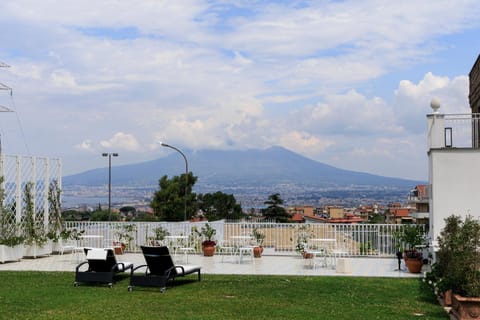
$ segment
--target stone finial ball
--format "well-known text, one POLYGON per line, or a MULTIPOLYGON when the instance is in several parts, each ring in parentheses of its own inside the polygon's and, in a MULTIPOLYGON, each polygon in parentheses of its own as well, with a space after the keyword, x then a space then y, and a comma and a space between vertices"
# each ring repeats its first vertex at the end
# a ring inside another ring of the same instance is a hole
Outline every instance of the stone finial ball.
POLYGON ((433 97, 431 101, 431 104, 430 105, 434 112, 436 112, 440 107, 440 101, 438 97, 433 97))

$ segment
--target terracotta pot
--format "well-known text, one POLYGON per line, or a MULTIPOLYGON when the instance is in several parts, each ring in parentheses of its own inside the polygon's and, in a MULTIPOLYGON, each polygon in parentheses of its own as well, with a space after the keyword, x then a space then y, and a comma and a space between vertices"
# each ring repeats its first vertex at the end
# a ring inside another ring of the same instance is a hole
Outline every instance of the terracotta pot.
POLYGON ((302 252, 302 255, 304 259, 311 259, 313 258, 313 254, 312 253, 302 252))
POLYGON ((206 245, 202 246, 202 249, 204 256, 213 256, 215 251, 215 246, 210 246, 212 245, 204 246, 206 245))
POLYGON ((443 297, 443 300, 444 306, 451 306, 452 304, 452 291, 451 289, 446 291, 442 293, 443 297))
POLYGON ((262 254, 263 250, 263 248, 259 246, 260 247, 254 247, 253 249, 254 257, 256 258, 260 258, 262 254))
POLYGON ((480 319, 480 297, 464 297, 453 293, 452 298, 452 304, 451 313, 456 319, 465 320, 480 319))
POLYGON ((423 261, 420 259, 414 259, 406 258, 405 261, 405 263, 409 272, 412 273, 420 273, 423 265, 423 261))

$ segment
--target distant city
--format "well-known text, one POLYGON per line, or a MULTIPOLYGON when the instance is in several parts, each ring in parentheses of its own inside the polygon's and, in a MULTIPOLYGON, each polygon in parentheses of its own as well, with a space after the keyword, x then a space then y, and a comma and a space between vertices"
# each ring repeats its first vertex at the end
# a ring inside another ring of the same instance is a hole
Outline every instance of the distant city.
MULTIPOLYGON (((368 204, 376 204, 384 206, 393 203, 405 203, 410 189, 415 188, 413 184, 411 188, 395 187, 363 186, 317 188, 311 187, 303 187, 293 184, 284 184, 271 187, 244 187, 207 185, 201 188, 194 188, 194 193, 206 193, 219 191, 229 194, 233 194, 244 210, 252 208, 263 208, 268 196, 274 193, 279 193, 287 206, 308 205, 319 207, 326 205, 334 205, 348 207, 355 207, 368 204)), ((86 207, 92 207, 105 206, 108 202, 108 186, 68 186, 63 189, 62 204, 63 209, 86 207)), ((155 186, 135 187, 115 186, 112 190, 112 207, 119 208, 123 206, 143 207, 149 205, 154 193, 159 188, 155 186)))
MULTIPOLYGON (((191 171, 199 178, 193 189, 195 193, 213 193, 218 191, 228 194, 233 194, 244 210, 262 208, 269 195, 279 193, 286 206, 308 205, 318 207, 333 205, 348 207, 355 207, 368 204, 387 205, 394 202, 405 202, 409 192, 418 184, 423 182, 374 175, 366 173, 345 170, 312 160, 282 147, 277 146, 261 150, 253 149, 242 151, 200 150, 194 153, 186 152, 187 157, 191 160, 191 171)), ((182 164, 175 153, 169 156, 151 161, 116 167, 112 168, 113 181, 111 191, 112 206, 117 208, 127 205, 137 207, 148 206, 158 186, 158 180, 162 175, 173 176, 182 172, 182 164)), ((108 168, 99 168, 63 178, 63 208, 104 205, 108 203, 108 168)))

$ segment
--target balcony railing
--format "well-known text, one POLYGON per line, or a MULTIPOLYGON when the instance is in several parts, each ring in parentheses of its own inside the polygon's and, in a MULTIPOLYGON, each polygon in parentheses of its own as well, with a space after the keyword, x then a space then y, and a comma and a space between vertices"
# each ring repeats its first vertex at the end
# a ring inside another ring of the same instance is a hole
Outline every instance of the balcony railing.
POLYGON ((480 114, 444 114, 444 135, 445 147, 466 148, 480 148, 480 114))
MULTIPOLYGON (((265 255, 292 255, 297 254, 296 247, 301 239, 335 239, 336 249, 341 250, 348 256, 371 256, 394 257, 399 245, 393 234, 403 229, 404 225, 384 224, 297 224, 275 223, 227 223, 223 221, 208 222, 216 231, 215 240, 220 243, 230 241, 234 237, 251 235, 255 227, 266 235, 263 244, 265 255)), ((75 228, 80 231, 85 230, 84 234, 101 236, 104 240, 104 246, 112 246, 113 241, 118 241, 121 233, 128 231, 130 239, 127 250, 138 253, 140 245, 149 245, 155 228, 161 227, 171 235, 188 236, 190 244, 200 252, 200 245, 201 239, 195 231, 200 229, 206 223, 172 222, 72 222, 66 222, 66 228, 75 228)))

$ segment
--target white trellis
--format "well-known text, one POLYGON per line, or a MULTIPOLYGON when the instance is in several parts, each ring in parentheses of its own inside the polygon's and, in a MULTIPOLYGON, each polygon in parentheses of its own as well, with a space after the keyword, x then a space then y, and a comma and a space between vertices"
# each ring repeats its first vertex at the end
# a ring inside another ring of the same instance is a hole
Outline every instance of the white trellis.
POLYGON ((56 180, 60 189, 62 180, 61 169, 61 160, 42 157, 0 154, 0 174, 3 178, 2 187, 5 193, 3 206, 10 209, 14 214, 11 221, 7 222, 13 226, 16 224, 22 224, 25 217, 25 187, 29 182, 32 186, 31 195, 33 200, 34 218, 43 222, 43 226, 47 231, 50 222, 48 192, 50 183, 56 180))

